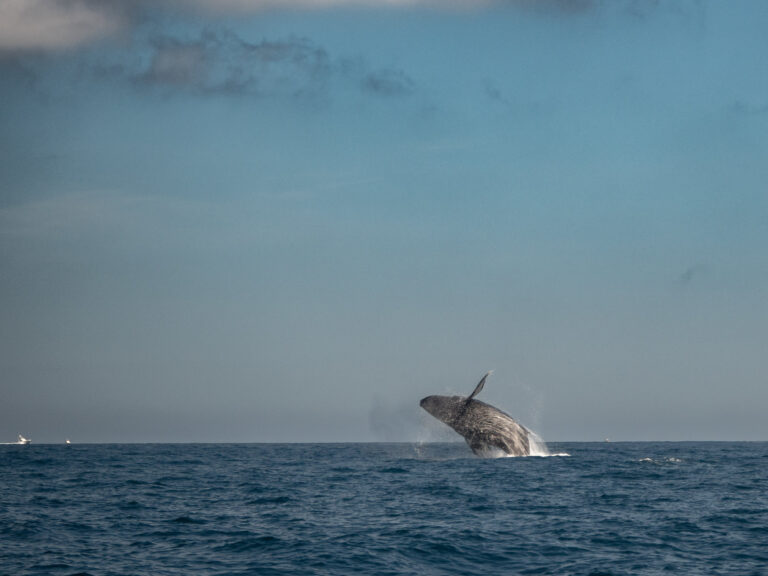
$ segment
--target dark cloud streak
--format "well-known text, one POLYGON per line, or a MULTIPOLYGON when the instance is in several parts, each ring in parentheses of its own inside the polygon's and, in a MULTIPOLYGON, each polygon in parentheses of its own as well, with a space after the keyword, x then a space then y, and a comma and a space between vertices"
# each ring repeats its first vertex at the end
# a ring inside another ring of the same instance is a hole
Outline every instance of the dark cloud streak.
POLYGON ((314 94, 323 91, 331 75, 330 58, 325 50, 305 39, 291 38, 285 40, 251 43, 226 30, 218 32, 207 30, 197 39, 185 41, 166 36, 154 38, 150 43, 151 57, 145 68, 129 72, 130 79, 138 85, 193 92, 201 94, 217 94, 267 96, 314 94))
POLYGON ((334 59, 325 48, 305 38, 264 39, 258 42, 251 42, 226 29, 213 30, 208 28, 195 37, 183 39, 168 35, 153 35, 147 40, 137 40, 133 52, 146 54, 143 58, 130 62, 127 60, 93 65, 91 71, 96 77, 126 80, 138 89, 155 90, 168 95, 189 94, 200 96, 221 95, 237 97, 268 98, 272 97, 313 98, 326 94, 331 84, 336 81, 358 86, 362 93, 386 98, 407 96, 415 91, 416 83, 404 70, 391 68, 371 69, 360 60, 334 59))
POLYGON ((702 264, 696 264, 689 267, 681 273, 679 278, 682 285, 689 285, 696 278, 702 275, 706 270, 706 266, 702 264))
MULTIPOLYGON (((258 14, 268 10, 292 9, 297 10, 337 9, 347 7, 363 6, 369 9, 386 10, 400 6, 399 2, 367 0, 327 0, 318 6, 307 0, 237 0, 225 1, 203 0, 133 0, 129 2, 117 0, 0 0, 3 16, 0 20, 0 53, 43 52, 69 50, 133 31, 143 23, 171 16, 178 20, 195 19, 203 14, 207 21, 258 14)), ((477 3, 469 1, 439 2, 432 0, 411 0, 403 3, 407 6, 427 8, 434 10, 455 10, 460 7, 475 10, 481 10, 500 6, 552 15, 572 16, 592 13, 607 8, 620 11, 638 18, 644 18, 661 6, 658 0, 626 0, 619 2, 608 2, 604 0, 492 0, 477 3)), ((684 12, 688 10, 686 3, 669 9, 684 12)), ((690 0, 697 6, 696 0, 690 0)))
POLYGON ((575 14, 587 12, 597 7, 601 2, 598 0, 507 0, 506 3, 518 8, 531 9, 538 11, 552 13, 575 14))
POLYGON ((729 106, 729 111, 734 114, 744 116, 759 116, 768 114, 768 104, 756 104, 750 103, 740 100, 738 100, 729 106))
POLYGON ((413 92, 415 86, 414 82, 404 71, 397 69, 384 69, 366 74, 362 81, 362 86, 365 91, 378 95, 388 97, 392 97, 407 96, 413 92))

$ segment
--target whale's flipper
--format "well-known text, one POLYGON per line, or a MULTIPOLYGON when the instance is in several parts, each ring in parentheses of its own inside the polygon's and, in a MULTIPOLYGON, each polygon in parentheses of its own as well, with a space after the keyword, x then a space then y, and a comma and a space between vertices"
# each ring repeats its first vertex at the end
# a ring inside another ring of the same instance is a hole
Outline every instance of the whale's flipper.
POLYGON ((486 381, 487 377, 494 372, 491 370, 485 374, 476 387, 470 396, 466 399, 465 404, 469 404, 472 399, 483 389, 485 381, 486 381))
POLYGON ((492 433, 477 433, 465 439, 474 453, 480 456, 484 456, 490 451, 494 449, 499 450, 510 456, 530 455, 530 442, 528 436, 528 432, 523 426, 519 427, 525 432, 511 436, 506 436, 502 434, 492 433))

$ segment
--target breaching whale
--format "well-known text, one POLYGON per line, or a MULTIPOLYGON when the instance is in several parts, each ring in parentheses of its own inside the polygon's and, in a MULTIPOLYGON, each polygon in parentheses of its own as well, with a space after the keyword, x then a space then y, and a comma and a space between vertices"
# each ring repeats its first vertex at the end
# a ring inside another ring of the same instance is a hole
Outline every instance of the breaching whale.
POLYGON ((487 377, 493 372, 487 372, 469 397, 455 396, 427 396, 420 401, 420 406, 430 414, 452 428, 462 436, 475 454, 485 456, 498 449, 511 456, 525 456, 531 454, 531 432, 500 410, 474 398, 483 388, 487 377))

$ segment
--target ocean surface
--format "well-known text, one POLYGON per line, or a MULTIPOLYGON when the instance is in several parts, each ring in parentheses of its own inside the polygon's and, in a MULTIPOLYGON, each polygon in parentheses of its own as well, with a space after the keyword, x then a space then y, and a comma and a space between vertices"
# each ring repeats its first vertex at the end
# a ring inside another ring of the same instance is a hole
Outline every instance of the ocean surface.
POLYGON ((0 575, 79 575, 462 574, 592 574, 768 574, 768 443, 550 443, 550 451, 568 456, 485 459, 475 457, 464 443, 447 444, 264 444, 52 445, 0 446, 0 575))

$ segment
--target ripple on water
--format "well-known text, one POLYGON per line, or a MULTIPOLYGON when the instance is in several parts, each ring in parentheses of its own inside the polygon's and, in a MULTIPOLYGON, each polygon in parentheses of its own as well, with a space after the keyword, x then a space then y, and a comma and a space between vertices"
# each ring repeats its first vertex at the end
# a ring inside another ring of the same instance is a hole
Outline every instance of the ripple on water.
POLYGON ((266 548, 274 548, 279 546, 282 541, 277 537, 270 535, 263 535, 239 539, 216 547, 214 551, 225 553, 225 552, 240 553, 262 550, 266 548))
POLYGON ((258 506, 265 505, 278 505, 285 504, 291 501, 291 497, 284 495, 277 496, 267 496, 250 500, 246 504, 258 506))
POLYGON ((169 521, 178 524, 189 524, 200 525, 208 523, 204 520, 196 518, 193 518, 189 516, 179 516, 169 521))
POLYGON ((99 574, 143 573, 176 576, 191 574, 483 574, 655 574, 667 571, 683 574, 758 574, 767 565, 768 509, 768 443, 718 445, 689 443, 628 444, 555 444, 553 451, 572 454, 571 458, 478 459, 463 445, 401 445, 79 446, 76 451, 40 446, 37 458, 0 449, 2 504, 0 511, 0 573, 61 576, 92 569, 94 558, 99 558, 99 574))

